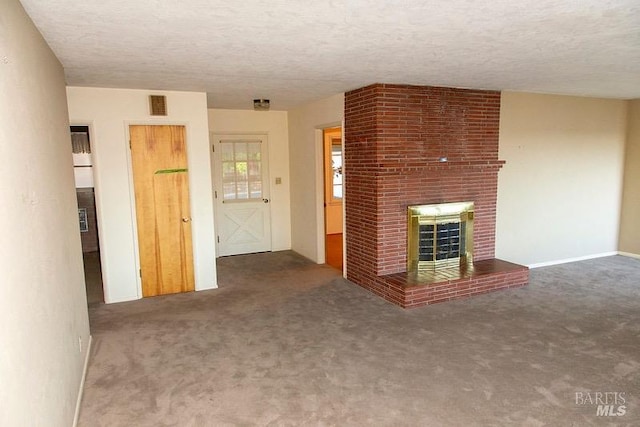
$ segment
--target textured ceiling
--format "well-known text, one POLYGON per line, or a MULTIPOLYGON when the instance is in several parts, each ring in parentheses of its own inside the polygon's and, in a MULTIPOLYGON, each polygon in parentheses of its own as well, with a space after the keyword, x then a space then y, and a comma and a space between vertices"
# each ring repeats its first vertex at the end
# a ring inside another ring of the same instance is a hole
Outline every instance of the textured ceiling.
POLYGON ((146 0, 20 0, 64 66, 68 85, 206 91, 210 108, 252 108, 252 98, 271 98, 272 109, 288 109, 294 106, 376 82, 416 84, 568 94, 620 98, 640 98, 640 0, 450 0, 446 1, 424 0, 382 1, 360 0, 252 0, 232 1, 192 0, 174 1, 146 0))

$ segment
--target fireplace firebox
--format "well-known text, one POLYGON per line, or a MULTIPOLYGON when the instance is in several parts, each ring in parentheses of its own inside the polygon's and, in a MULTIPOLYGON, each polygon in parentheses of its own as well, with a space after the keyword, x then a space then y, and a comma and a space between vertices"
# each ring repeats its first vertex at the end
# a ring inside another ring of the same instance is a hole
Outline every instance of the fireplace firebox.
POLYGON ((468 263, 472 263, 474 206, 473 202, 452 203, 408 206, 408 271, 423 270, 433 270, 450 267, 456 267, 468 263))

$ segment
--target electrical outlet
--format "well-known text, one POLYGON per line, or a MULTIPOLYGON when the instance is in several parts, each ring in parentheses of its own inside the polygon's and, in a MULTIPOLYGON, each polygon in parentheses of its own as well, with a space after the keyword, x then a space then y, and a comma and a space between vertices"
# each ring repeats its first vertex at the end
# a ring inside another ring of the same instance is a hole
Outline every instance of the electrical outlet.
POLYGON ((276 177, 275 180, 275 184, 277 185, 282 183, 282 178, 280 177, 276 177))

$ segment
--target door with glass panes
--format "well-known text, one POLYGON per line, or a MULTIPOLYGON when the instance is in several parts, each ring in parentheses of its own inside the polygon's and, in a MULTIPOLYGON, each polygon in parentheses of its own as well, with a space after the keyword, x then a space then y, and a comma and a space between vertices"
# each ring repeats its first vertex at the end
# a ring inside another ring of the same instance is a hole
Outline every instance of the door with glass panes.
POLYGON ((221 256, 271 251, 271 231, 267 139, 266 135, 223 135, 213 134, 211 140, 213 152, 214 196, 216 206, 217 254, 221 256))

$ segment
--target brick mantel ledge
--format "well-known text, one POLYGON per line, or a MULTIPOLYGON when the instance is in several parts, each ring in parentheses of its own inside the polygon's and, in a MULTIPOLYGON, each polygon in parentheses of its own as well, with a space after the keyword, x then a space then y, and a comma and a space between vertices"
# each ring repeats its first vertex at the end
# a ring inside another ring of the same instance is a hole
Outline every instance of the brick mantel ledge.
MULTIPOLYGON (((457 161, 449 161, 445 162, 433 161, 426 162, 422 161, 406 160, 408 161, 388 162, 362 165, 362 167, 369 168, 374 168, 379 170, 392 169, 401 169, 406 171, 407 169, 424 170, 459 169, 480 168, 500 168, 505 164, 505 160, 495 160, 457 161)), ((351 168, 357 168, 359 165, 352 165, 351 168)))

